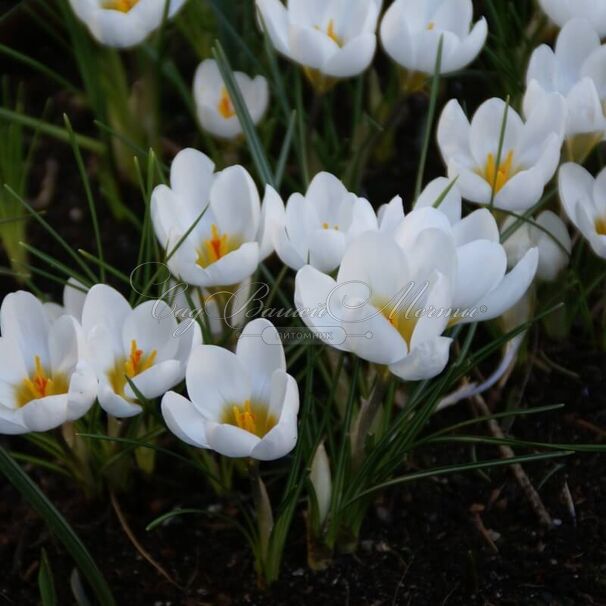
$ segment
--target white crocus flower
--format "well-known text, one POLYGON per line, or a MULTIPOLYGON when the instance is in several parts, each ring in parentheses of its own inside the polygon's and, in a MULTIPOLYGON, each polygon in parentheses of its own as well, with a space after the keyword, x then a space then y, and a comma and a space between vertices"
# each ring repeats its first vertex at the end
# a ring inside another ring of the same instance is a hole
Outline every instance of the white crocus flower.
POLYGON ((84 358, 81 328, 75 319, 65 315, 51 322, 42 303, 29 292, 19 291, 5 296, 0 310, 0 434, 17 434, 46 431, 82 417, 93 405, 97 392, 97 380, 93 370, 84 358))
POLYGON ((411 212, 394 231, 393 239, 380 232, 367 232, 352 242, 347 250, 335 281, 308 265, 298 272, 295 284, 295 302, 302 319, 322 340, 339 349, 352 352, 368 361, 388 366, 392 373, 405 380, 428 379, 440 373, 447 363, 450 339, 441 335, 448 325, 495 319, 519 300, 527 290, 536 272, 538 257, 537 249, 530 250, 510 273, 506 274, 507 259, 505 251, 499 242, 499 232, 495 220, 486 209, 478 210, 452 226, 446 214, 434 208, 420 208, 411 212))
POLYGON ((552 21, 560 27, 564 27, 569 21, 575 18, 584 18, 592 22, 593 26, 601 37, 606 36, 606 6, 602 0, 539 0, 540 6, 552 21))
POLYGON ((377 20, 382 7, 382 0, 288 0, 286 7, 280 0, 255 0, 262 22, 276 50, 293 61, 303 66, 306 76, 320 93, 327 92, 338 79, 356 76, 368 68, 375 53, 377 20))
POLYGON ((545 186, 554 174, 559 163, 564 128, 565 112, 564 101, 560 95, 552 94, 546 96, 544 105, 532 112, 525 124, 518 114, 501 99, 495 98, 488 100, 479 107, 470 123, 457 100, 451 100, 443 110, 438 127, 438 143, 451 179, 458 177, 457 184, 463 197, 472 202, 486 205, 493 201, 495 207, 507 210, 526 210, 538 202, 543 194, 545 186))
POLYGON ((452 304, 451 278, 440 271, 447 264, 449 272, 455 253, 450 237, 438 230, 428 230, 418 237, 418 254, 412 255, 406 252, 393 240, 378 232, 367 232, 352 242, 344 256, 336 280, 307 264, 297 274, 295 284, 295 304, 303 320, 314 333, 328 344, 344 351, 349 351, 370 362, 388 366, 391 372, 403 379, 414 380, 430 378, 440 373, 447 363, 451 339, 441 336, 449 322, 448 312, 452 304), (423 309, 431 307, 443 312, 433 317, 423 313, 423 309))
POLYGON ((396 0, 386 12, 380 27, 381 42, 389 56, 408 71, 408 88, 412 90, 422 87, 428 74, 434 74, 440 41, 443 40, 440 73, 444 74, 459 70, 470 64, 479 54, 485 43, 488 31, 486 21, 483 17, 472 27, 473 8, 471 0, 396 0))
POLYGON ((260 262, 272 252, 271 236, 266 226, 274 212, 279 212, 279 198, 275 207, 275 196, 270 196, 262 210, 258 192, 254 182, 243 166, 231 166, 218 173, 214 173, 214 163, 205 155, 193 149, 185 149, 176 156, 171 166, 170 187, 159 185, 154 190, 151 203, 151 213, 156 235, 169 256, 168 266, 174 276, 193 285, 206 288, 239 284, 255 272, 260 262))
POLYGON ((69 278, 64 287, 62 299, 63 299, 63 306, 53 302, 44 303, 44 307, 51 321, 52 321, 64 315, 69 315, 81 323, 82 315, 82 310, 88 289, 74 278, 69 278))
POLYGON ((130 382, 145 399, 157 398, 183 380, 187 361, 193 347, 202 342, 198 323, 188 323, 180 326, 168 305, 163 301, 150 300, 139 305, 133 309, 125 298, 113 288, 99 283, 89 291, 84 305, 82 322, 88 353, 99 380, 98 398, 101 406, 114 417, 131 417, 143 411, 130 382))
POLYGON ((571 163, 567 163, 562 166, 559 173, 559 192, 563 207, 570 220, 589 242, 594 252, 602 258, 606 259, 606 169, 602 170, 594 180, 590 173, 581 166, 571 163))
MULTIPOLYGON (((94 38, 100 43, 111 47, 122 48, 132 47, 141 43, 152 32, 161 26, 164 17, 166 4, 164 0, 68 0, 75 14, 87 27, 94 38)), ((174 16, 181 8, 186 0, 166 0, 168 4, 168 18, 174 16)))
POLYGON ((174 392, 167 393, 162 400, 162 412, 169 429, 183 441, 196 447, 211 449, 227 457, 249 457, 261 460, 273 460, 285 456, 294 448, 297 440, 297 417, 299 406, 299 394, 296 381, 287 373, 284 351, 277 332, 271 322, 259 318, 246 325, 239 339, 235 353, 216 346, 206 345, 195 348, 188 363, 186 377, 188 399, 174 392))
POLYGON ((574 19, 565 25, 558 37, 554 51, 548 45, 541 45, 532 54, 527 73, 527 89, 524 99, 524 113, 529 116, 535 109, 541 110, 544 106, 546 96, 551 93, 558 93, 564 98, 566 105, 566 127, 567 147, 569 158, 582 162, 596 144, 602 140, 606 131, 606 118, 604 114, 603 104, 606 98, 606 47, 601 47, 599 38, 589 22, 583 19, 574 19))
POLYGON ((339 267, 347 245, 353 238, 366 231, 377 230, 377 220, 374 210, 368 201, 348 191, 339 179, 329 173, 323 172, 316 175, 309 186, 306 195, 295 193, 288 200, 282 221, 273 226, 273 240, 275 249, 282 262, 296 271, 308 263, 324 273, 330 273, 339 267))
MULTIPOLYGON (((198 67, 194 77, 193 92, 200 124, 202 128, 217 137, 227 139, 234 139, 243 133, 242 127, 231 99, 217 64, 215 60, 209 59, 202 62, 198 67)), ((254 124, 258 124, 266 112, 269 101, 269 92, 267 80, 262 76, 258 76, 253 79, 241 72, 234 72, 233 75, 247 107, 249 113, 254 124)))
MULTIPOLYGON (((544 211, 531 221, 525 221, 515 228, 514 232, 506 238, 503 244, 507 253, 508 266, 513 268, 531 248, 537 248, 539 253, 539 262, 536 276, 539 280, 552 281, 556 279, 559 274, 569 263, 572 243, 566 227, 562 220, 553 211, 544 211)), ((514 226, 519 220, 511 215, 504 223, 501 232, 505 232, 514 226)))

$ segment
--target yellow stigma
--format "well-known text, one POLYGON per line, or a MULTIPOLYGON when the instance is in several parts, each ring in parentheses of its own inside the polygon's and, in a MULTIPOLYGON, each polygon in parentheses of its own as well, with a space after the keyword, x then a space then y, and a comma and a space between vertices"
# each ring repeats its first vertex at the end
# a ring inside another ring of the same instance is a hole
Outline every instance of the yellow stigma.
POLYGON ((333 229, 337 231, 339 231, 339 226, 340 225, 336 224, 333 226, 332 226, 327 222, 323 222, 322 226, 324 230, 333 229))
POLYGON ((247 400, 241 405, 233 405, 226 407, 223 416, 222 422, 228 424, 238 427, 261 438, 265 436, 277 423, 276 417, 268 412, 268 408, 264 404, 256 403, 247 400))
POLYGON ((25 378, 16 388, 16 398, 18 407, 24 406, 31 401, 53 395, 64 394, 68 392, 69 386, 67 377, 63 374, 59 374, 49 377, 47 371, 43 366, 40 357, 36 355, 34 359, 35 367, 33 374, 29 377, 25 378))
POLYGON ((432 21, 427 24, 427 30, 431 31, 434 30, 435 26, 435 22, 432 21))
POLYGON ((510 178, 514 176, 516 172, 513 166, 513 150, 510 150, 507 154, 504 161, 500 162, 499 166, 497 167, 494 155, 490 152, 488 155, 485 167, 477 171, 480 176, 484 177, 491 187, 494 187, 495 193, 498 193, 504 186, 510 178))
POLYGON ((102 5, 103 8, 111 10, 115 10, 120 12, 127 13, 140 1, 138 0, 105 0, 102 5))
POLYGON ((598 235, 605 236, 606 236, 606 216, 604 216, 596 218, 595 223, 595 227, 598 235))
POLYGON ((115 393, 122 395, 127 383, 127 378, 131 379, 153 366, 158 352, 154 349, 146 356, 142 350, 138 348, 137 341, 133 339, 131 342, 131 348, 128 358, 121 358, 117 360, 115 366, 108 373, 108 378, 115 393))
POLYGON ((198 255, 197 264, 202 267, 205 268, 219 260, 229 253, 239 248, 240 244, 239 240, 224 233, 222 235, 216 224, 211 224, 211 237, 203 241, 202 245, 198 251, 198 255))
POLYGON ((226 88, 222 87, 221 96, 217 107, 219 114, 225 119, 231 118, 236 115, 231 99, 226 88))

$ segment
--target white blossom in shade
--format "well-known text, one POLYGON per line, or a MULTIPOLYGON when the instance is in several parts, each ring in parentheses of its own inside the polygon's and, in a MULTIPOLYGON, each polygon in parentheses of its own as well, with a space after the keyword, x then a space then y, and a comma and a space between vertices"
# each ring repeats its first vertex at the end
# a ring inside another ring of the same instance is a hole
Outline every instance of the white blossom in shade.
POLYGON ((568 22, 575 18, 584 18, 590 21, 600 36, 602 37, 606 36, 606 7, 602 0, 539 0, 539 4, 543 10, 554 23, 560 27, 564 27, 568 22))
POLYGON ((595 253, 602 258, 606 259, 606 169, 602 170, 594 180, 590 173, 581 166, 571 163, 567 163, 562 166, 559 173, 559 194, 564 209, 569 219, 587 240, 595 253))
POLYGON ((273 252, 270 230, 266 228, 273 220, 274 214, 280 212, 280 203, 270 194, 262 209, 258 190, 248 172, 241 166, 231 166, 218 173, 214 173, 214 163, 204 154, 192 149, 184 149, 176 155, 171 166, 170 186, 158 185, 152 194, 151 213, 156 236, 167 253, 169 269, 176 278, 196 286, 207 288, 239 284, 255 272, 260 262, 273 252))
POLYGON ((445 74, 464 68, 476 59, 485 44, 488 31, 486 20, 482 18, 476 23, 472 25, 473 9, 472 0, 396 0, 387 10, 381 23, 380 32, 382 44, 389 56, 408 71, 424 74, 434 74, 440 41, 443 40, 440 73, 445 74))
POLYGON ((571 238, 563 221, 553 211, 544 211, 533 219, 521 222, 515 217, 509 216, 500 230, 504 233, 519 223, 503 243, 507 256, 509 268, 515 266, 531 248, 537 248, 539 253, 539 260, 536 277, 540 280, 552 282, 569 263, 572 246, 571 238))
POLYGON ((197 447, 211 449, 227 457, 249 457, 261 460, 271 460, 283 457, 293 449, 297 441, 297 418, 299 407, 299 393, 296 381, 287 373, 284 351, 276 330, 269 320, 257 319, 246 325, 239 339, 235 354, 217 346, 205 345, 195 348, 188 363, 186 377, 188 399, 174 392, 167 393, 162 400, 162 412, 169 429, 184 442, 197 447))
POLYGON ((89 291, 83 308, 82 323, 88 354, 99 379, 99 403, 111 415, 117 417, 131 417, 143 411, 137 394, 147 399, 159 397, 183 380, 187 361, 193 347, 201 343, 201 332, 197 323, 188 323, 181 327, 168 305, 162 300, 147 300, 133 309, 125 298, 109 285, 97 284, 89 291))
MULTIPOLYGON (((123 48, 135 46, 143 42, 148 35, 161 26, 165 12, 165 2, 161 0, 68 0, 76 15, 87 27, 93 37, 102 44, 110 47, 123 48)), ((167 17, 171 19, 181 8, 187 0, 168 0, 168 10, 167 17)))
MULTIPOLYGON (((198 66, 194 77, 193 92, 199 121, 202 128, 218 138, 233 139, 241 135, 243 131, 233 103, 224 82, 217 64, 215 60, 207 59, 198 66)), ((251 118, 255 125, 259 123, 266 112, 269 101, 269 90, 267 80, 262 76, 251 77, 241 72, 234 72, 233 75, 244 100, 251 118)))
POLYGON ((606 46, 601 46, 600 40, 591 23, 583 19, 573 19, 566 24, 559 34, 554 51, 548 45, 541 45, 532 54, 527 72, 527 89, 524 99, 524 113, 529 116, 535 109, 540 111, 544 107, 546 97, 553 92, 563 96, 566 108, 566 121, 565 134, 567 138, 567 148, 570 158, 582 161, 598 142, 602 140, 606 131, 606 120, 603 105, 606 100, 606 46))
POLYGON ((289 59, 301 65, 310 81, 319 92, 325 92, 339 79, 353 77, 365 71, 372 61, 376 48, 376 31, 378 19, 382 6, 382 0, 289 0, 285 6, 280 0, 256 0, 261 22, 276 50, 289 59))
POLYGON ((281 214, 282 220, 273 226, 273 242, 276 253, 284 263, 294 270, 298 270, 308 263, 324 273, 330 273, 337 269, 340 264, 347 245, 355 237, 366 231, 377 230, 377 220, 374 210, 368 201, 348 191, 338 178, 323 171, 314 177, 305 195, 294 193, 288 200, 285 211, 281 214))
POLYGON ((353 241, 347 249, 335 280, 307 264, 297 274, 295 284, 295 304, 302 319, 316 335, 334 348, 351 352, 368 361, 387 366, 393 374, 405 380, 428 379, 440 373, 447 363, 450 339, 442 334, 449 325, 493 319, 499 316, 521 298, 534 278, 538 262, 538 251, 532 248, 508 274, 506 253, 499 241, 499 231, 493 216, 485 209, 480 209, 452 226, 446 214, 434 208, 423 207, 410 212, 389 237, 383 232, 366 232, 353 241))
POLYGON ((69 421, 74 421, 86 414, 94 402, 97 394, 97 381, 94 371, 85 359, 81 327, 75 319, 67 315, 51 320, 42 303, 33 294, 23 291, 19 291, 5 296, 0 311, 0 434, 19 434, 51 430, 69 421))
POLYGON ((528 209, 540 200, 546 185, 553 176, 558 166, 563 138, 565 115, 565 105, 561 95, 551 94, 546 96, 544 105, 531 113, 526 122, 501 99, 493 98, 483 103, 469 122, 457 100, 451 100, 443 110, 438 127, 438 143, 451 179, 457 178, 457 185, 464 199, 487 206, 493 198, 495 208, 518 211, 528 209))

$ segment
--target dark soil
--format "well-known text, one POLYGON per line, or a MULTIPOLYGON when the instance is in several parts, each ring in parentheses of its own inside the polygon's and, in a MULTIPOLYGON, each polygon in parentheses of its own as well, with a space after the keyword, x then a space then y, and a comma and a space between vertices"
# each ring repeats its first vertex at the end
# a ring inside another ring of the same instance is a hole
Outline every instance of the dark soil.
MULTIPOLYGON (((313 573, 306 566, 304 521, 299 515, 290 534, 281 579, 268 591, 258 591, 250 553, 242 537, 228 525, 209 516, 182 516, 149 533, 144 528, 153 518, 176 507, 198 507, 236 517, 236 513, 210 494, 203 479, 163 459, 151 483, 140 480, 120 500, 127 519, 140 542, 183 588, 173 587, 143 560, 126 537, 107 502, 86 503, 69 483, 34 471, 37 482, 70 521, 103 570, 119 604, 155 605, 254 604, 264 605, 311 604, 387 605, 391 604, 508 605, 606 605, 606 478, 603 455, 585 454, 526 466, 557 526, 552 531, 542 529, 512 475, 504 469, 423 481, 387 493, 374 507, 364 527, 357 554, 338 556, 327 572, 313 573)), ((565 411, 518 420, 511 431, 517 437, 546 441, 595 443, 606 438, 606 359, 555 347, 549 354, 554 361, 579 374, 579 379, 536 371, 530 379, 523 402, 529 406, 567 402, 565 411)), ((0 488, 0 560, 4 574, 0 581, 0 595, 7 604, 32 605, 38 602, 36 580, 41 546, 48 550, 63 605, 72 603, 67 581, 73 565, 61 546, 49 536, 42 520, 30 511, 13 488, 4 482, 0 488)), ((412 464, 418 468, 471 459, 470 450, 444 447, 438 452, 419 452, 412 464)), ((445 412, 432 422, 438 426, 464 416, 464 404, 457 410, 445 412)), ((477 453, 480 458, 496 457, 494 448, 477 453)))

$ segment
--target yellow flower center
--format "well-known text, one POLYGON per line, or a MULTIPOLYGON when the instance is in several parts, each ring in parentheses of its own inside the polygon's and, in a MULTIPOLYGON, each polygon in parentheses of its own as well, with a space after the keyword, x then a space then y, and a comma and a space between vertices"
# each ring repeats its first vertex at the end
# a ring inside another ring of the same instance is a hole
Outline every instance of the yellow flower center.
POLYGON ((216 224, 211 224, 211 237, 204 241, 198 252, 197 264, 202 267, 205 268, 214 263, 229 253, 239 248, 240 244, 239 239, 232 237, 225 233, 222 234, 216 224))
POLYGON ((111 10, 115 10, 120 12, 127 13, 140 1, 138 0, 105 0, 102 5, 103 8, 111 10))
POLYGON ((217 108, 220 115, 225 119, 231 118, 236 115, 231 99, 226 88, 222 87, 221 96, 217 108))
POLYGON ((116 394, 123 395, 127 382, 127 378, 131 379, 153 366, 158 352, 154 349, 148 355, 144 355, 144 352, 138 348, 137 341, 133 339, 131 343, 130 355, 126 358, 121 358, 117 360, 115 366, 108 373, 108 378, 113 389, 116 394))
POLYGON ((47 371, 43 366, 39 356, 35 356, 35 369, 31 377, 26 378, 15 388, 16 392, 17 407, 23 407, 31 401, 53 395, 64 394, 68 392, 69 384, 67 377, 63 374, 59 374, 49 377, 47 371))
POLYGON ((480 176, 484 177, 489 184, 494 188, 495 193, 498 193, 504 186, 517 172, 513 165, 513 150, 510 150, 507 154, 504 161, 501 161, 497 167, 495 157, 492 153, 488 154, 486 163, 484 168, 481 168, 476 171, 480 176))
POLYGON ((402 305, 400 301, 386 301, 379 300, 375 302, 375 306, 379 311, 399 333, 409 346, 418 320, 413 310, 407 308, 401 309, 402 305))
POLYGON ((432 21, 427 24, 427 30, 431 31, 434 30, 435 26, 435 22, 432 21))
MULTIPOLYGON (((344 41, 342 37, 338 35, 335 31, 334 20, 330 19, 327 27, 325 32, 328 37, 340 47, 344 46, 344 41)), ((323 31, 323 29, 319 26, 314 27, 319 31, 323 31)))
POLYGON ((598 217, 595 221, 595 227, 598 235, 605 236, 606 236, 606 216, 601 216, 603 217, 598 217))
POLYGON ((238 427, 261 438, 265 436, 277 423, 277 419, 274 415, 270 414, 266 405, 247 400, 241 405, 233 405, 226 407, 223 415, 222 422, 228 424, 238 427))
POLYGON ((327 222, 323 222, 322 226, 324 230, 333 229, 337 231, 339 231, 339 226, 340 225, 336 224, 332 226, 327 222))

